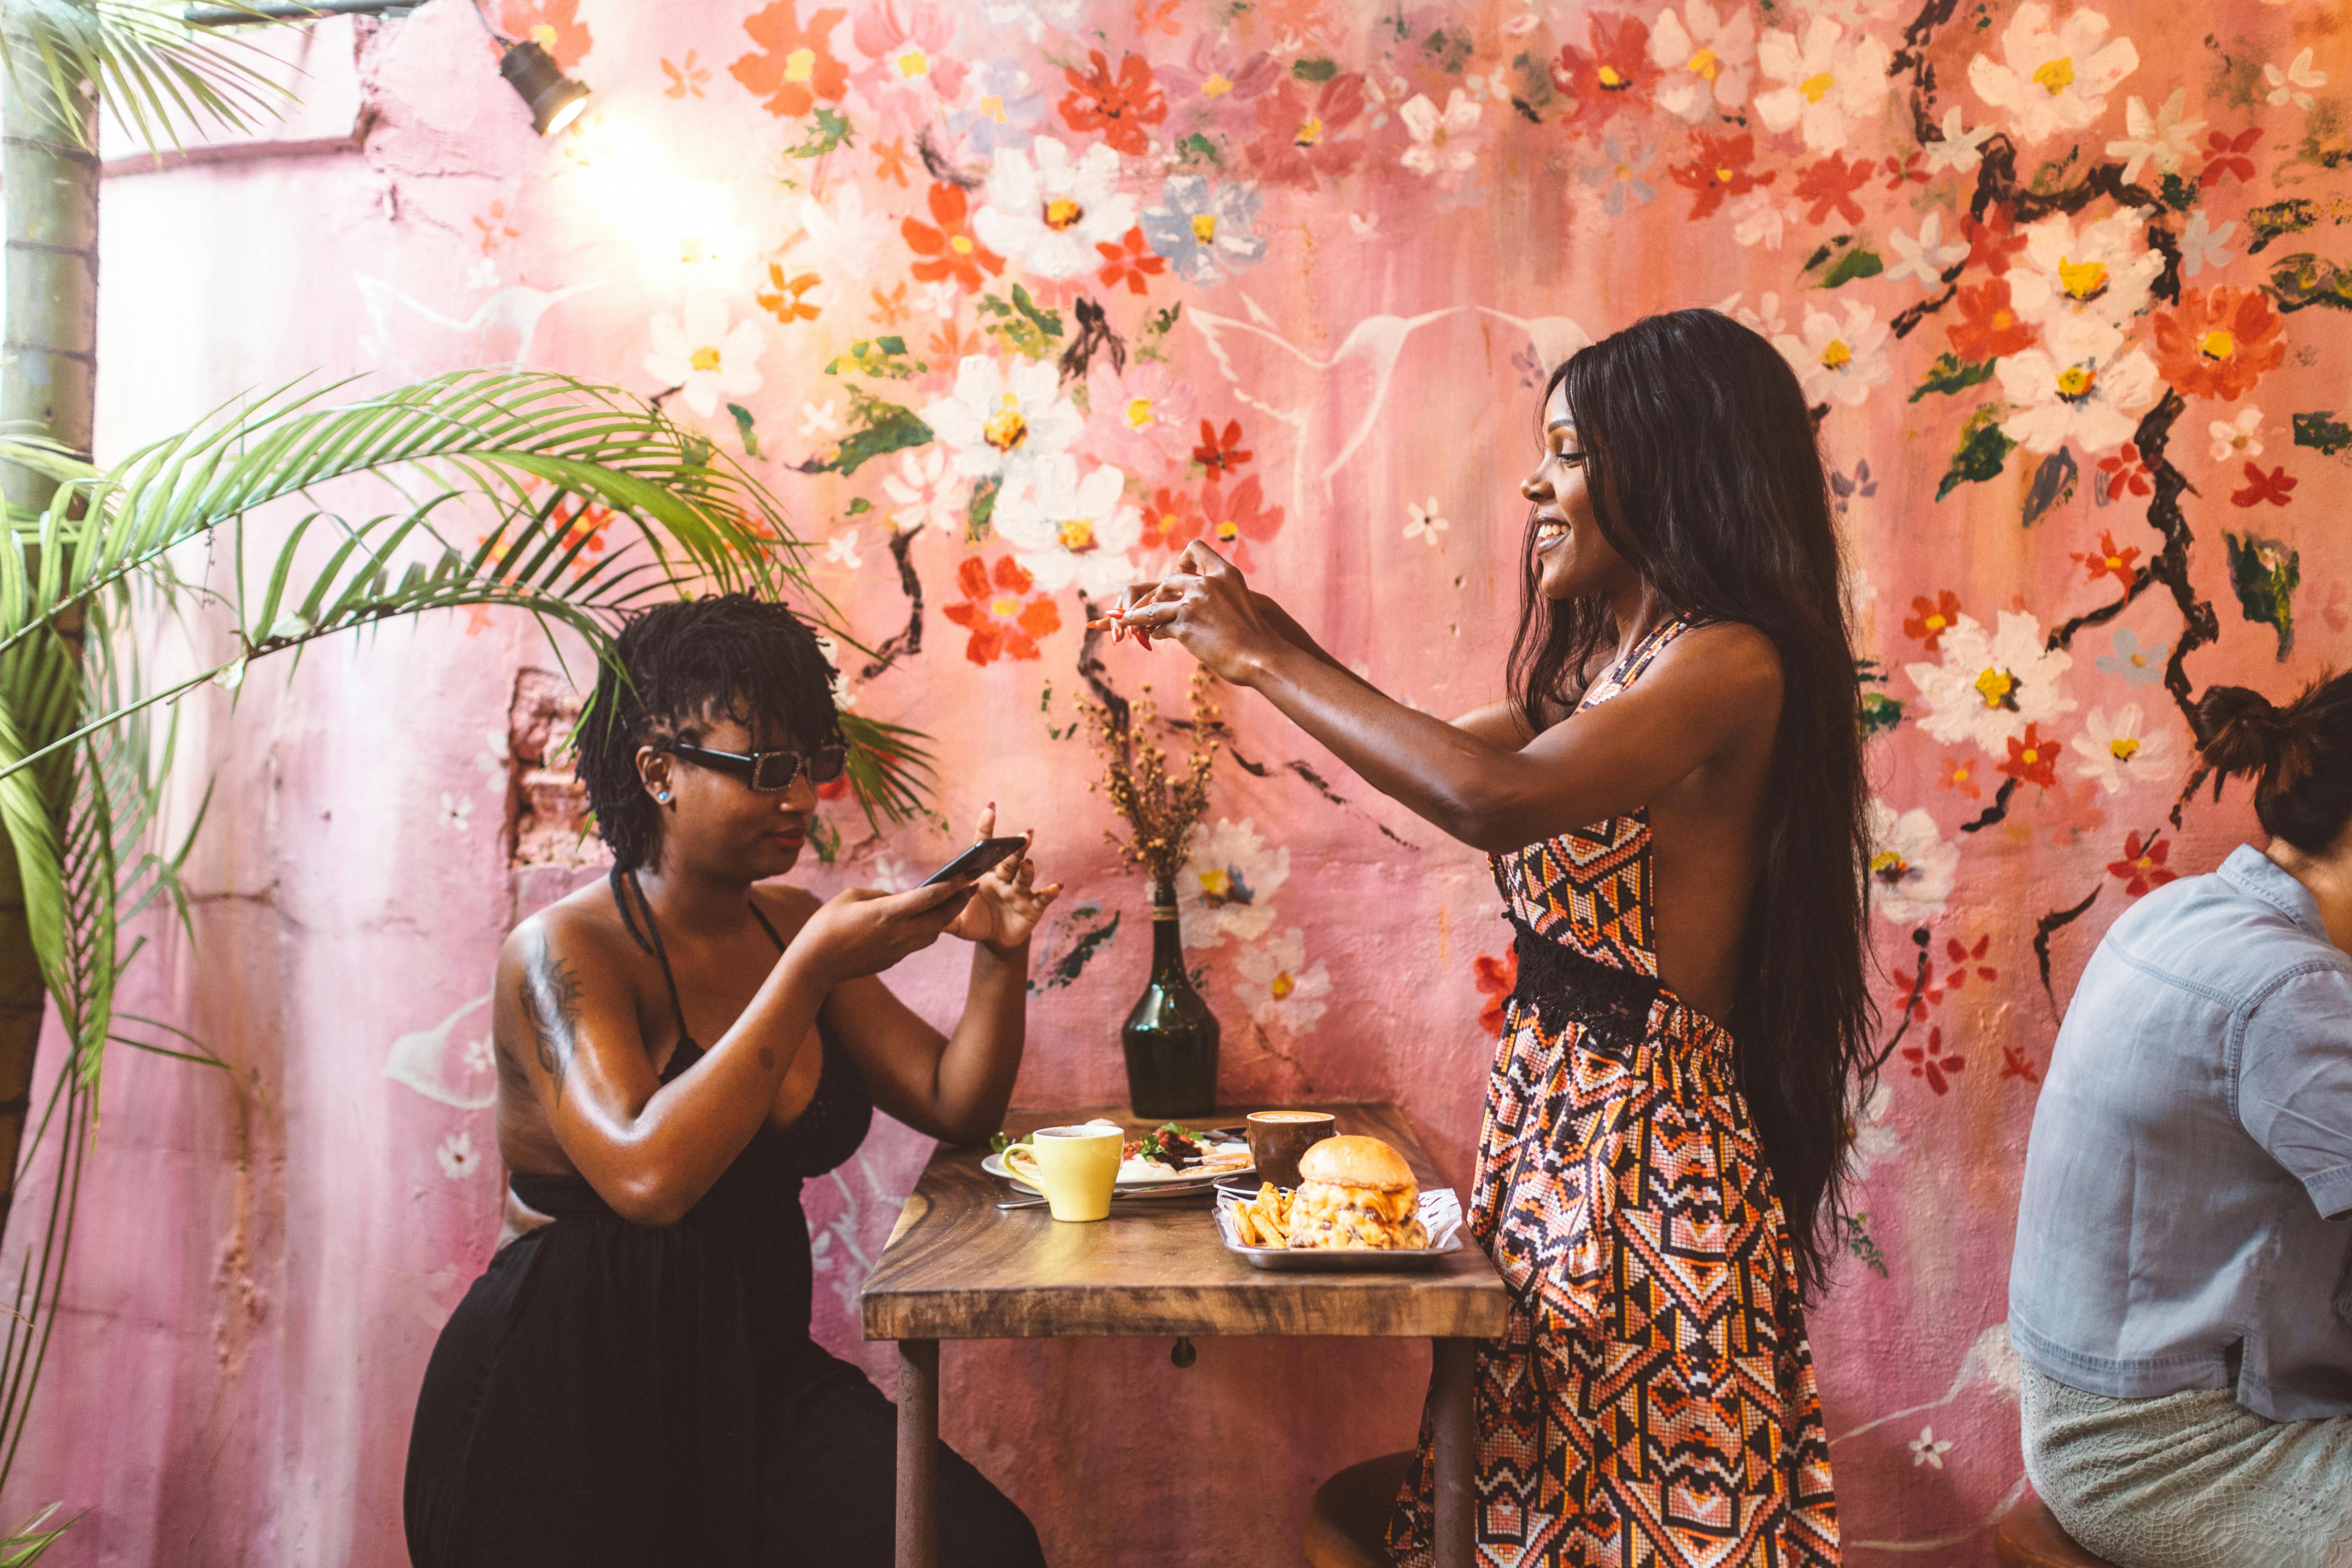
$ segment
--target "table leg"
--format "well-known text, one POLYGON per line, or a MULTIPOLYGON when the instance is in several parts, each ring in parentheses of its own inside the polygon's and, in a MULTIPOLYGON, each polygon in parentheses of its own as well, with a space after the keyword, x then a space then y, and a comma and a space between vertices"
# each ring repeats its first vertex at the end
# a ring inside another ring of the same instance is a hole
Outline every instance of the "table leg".
POLYGON ((936 1568, 939 1353, 938 1341, 898 1341, 899 1367, 897 1434, 895 1558, 897 1568, 936 1568))
POLYGON ((1433 1342, 1432 1399, 1434 1432, 1434 1483, 1433 1553, 1436 1568, 1472 1568, 1475 1559, 1475 1447, 1473 1415, 1473 1385, 1476 1341, 1466 1339, 1434 1339, 1433 1342))

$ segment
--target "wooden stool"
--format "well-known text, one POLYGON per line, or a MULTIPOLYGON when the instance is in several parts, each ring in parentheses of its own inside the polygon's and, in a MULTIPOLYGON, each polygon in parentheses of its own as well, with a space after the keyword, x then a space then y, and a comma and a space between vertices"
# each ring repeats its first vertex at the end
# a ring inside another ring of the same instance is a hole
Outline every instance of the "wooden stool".
POLYGON ((2042 1500, 2030 1492, 2002 1516, 1996 1525, 1995 1548, 1998 1568, 2113 1568, 2110 1564, 2082 1548, 2068 1536, 2042 1500))
POLYGON ((1311 1500, 1302 1531, 1301 1546, 1310 1568, 1393 1568, 1393 1560, 1385 1547, 1385 1533, 1394 1502, 1415 1455, 1409 1450, 1381 1456, 1341 1470, 1318 1488, 1311 1500))

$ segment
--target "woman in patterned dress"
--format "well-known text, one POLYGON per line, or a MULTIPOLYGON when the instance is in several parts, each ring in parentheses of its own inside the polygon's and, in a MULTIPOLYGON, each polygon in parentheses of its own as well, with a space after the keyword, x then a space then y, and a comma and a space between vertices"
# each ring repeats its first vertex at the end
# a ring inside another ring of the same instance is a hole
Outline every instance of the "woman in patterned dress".
MULTIPOLYGON (((1447 723, 1387 698, 1343 667, 1210 548, 1193 544, 1169 576, 1128 595, 1121 620, 1180 642, 1224 679, 1254 689, 1380 789, 1462 841, 1487 851, 1516 939, 1517 977, 1488 1085, 1469 1222, 1516 1296, 1507 1333, 1480 1348, 1475 1393, 1479 1561, 1504 1568, 1827 1564, 1840 1560, 1834 1499, 1802 1307, 1822 1280, 1848 1141, 1845 1114, 1871 1022, 1863 955, 1867 858, 1854 672, 1837 542, 1810 415, 1794 374, 1765 340, 1714 310, 1649 317, 1576 354, 1551 375, 1541 409, 1543 456, 1520 489, 1529 503, 1520 617, 1505 700, 1447 723)), ((1419 1458, 1390 1531, 1401 1563, 1430 1561, 1432 1472, 1426 1417, 1419 1458)))

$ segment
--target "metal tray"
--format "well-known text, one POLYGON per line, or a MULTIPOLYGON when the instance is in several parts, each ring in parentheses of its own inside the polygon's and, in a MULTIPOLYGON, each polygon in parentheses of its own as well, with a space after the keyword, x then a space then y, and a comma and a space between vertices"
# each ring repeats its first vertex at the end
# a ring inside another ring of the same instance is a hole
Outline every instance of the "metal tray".
POLYGON ((1242 1194, 1220 1184, 1213 1219, 1224 1247, 1255 1268, 1266 1271, 1370 1272, 1424 1269, 1463 1248, 1463 1219, 1458 1198, 1449 1188, 1422 1193, 1418 1213, 1433 1236, 1444 1235, 1443 1244, 1422 1249, 1272 1248, 1239 1245, 1226 1216, 1230 1205, 1255 1194, 1255 1186, 1242 1194))

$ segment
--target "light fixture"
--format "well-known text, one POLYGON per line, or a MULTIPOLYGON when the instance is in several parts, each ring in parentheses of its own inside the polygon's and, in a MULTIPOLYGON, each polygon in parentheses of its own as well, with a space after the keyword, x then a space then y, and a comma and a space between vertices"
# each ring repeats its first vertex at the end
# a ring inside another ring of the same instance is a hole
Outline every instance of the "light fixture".
POLYGON ((499 69, 530 109, 535 131, 541 136, 554 135, 569 127, 585 109, 590 89, 577 80, 565 76, 549 53, 534 40, 510 43, 504 50, 499 69))

